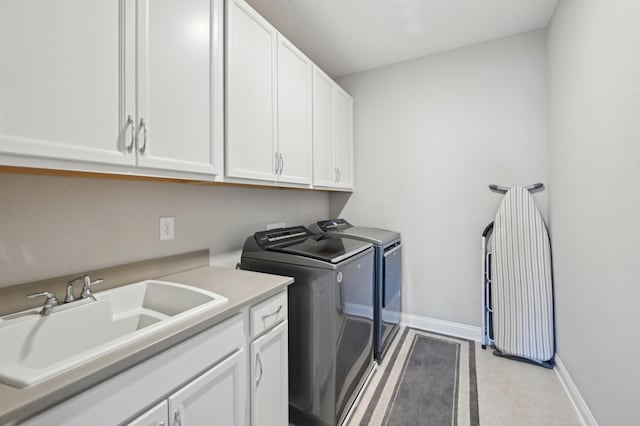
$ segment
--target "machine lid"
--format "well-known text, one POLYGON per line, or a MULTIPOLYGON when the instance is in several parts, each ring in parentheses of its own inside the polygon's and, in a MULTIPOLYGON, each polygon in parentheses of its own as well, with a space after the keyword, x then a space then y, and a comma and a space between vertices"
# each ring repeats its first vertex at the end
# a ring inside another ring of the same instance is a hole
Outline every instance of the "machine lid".
POLYGON ((378 228, 354 226, 350 224, 344 219, 332 219, 330 220, 317 222, 317 226, 326 234, 357 239, 370 242, 379 245, 385 245, 398 239, 401 237, 400 233, 393 231, 378 228))
POLYGON ((301 242, 288 245, 270 248, 269 250, 316 259, 335 264, 351 257, 371 247, 370 243, 347 239, 339 238, 328 238, 321 236, 313 236, 301 242))

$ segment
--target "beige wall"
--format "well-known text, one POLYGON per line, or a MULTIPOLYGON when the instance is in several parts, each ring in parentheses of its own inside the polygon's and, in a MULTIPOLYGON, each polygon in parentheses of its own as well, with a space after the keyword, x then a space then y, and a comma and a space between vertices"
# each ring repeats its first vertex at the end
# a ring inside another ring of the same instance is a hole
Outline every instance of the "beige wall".
MULTIPOLYGON (((547 181, 546 127, 545 32, 537 31, 428 57, 338 79, 340 84, 355 98, 355 194, 349 198, 342 194, 331 195, 331 212, 357 224, 382 227, 402 231, 404 242, 404 302, 407 313, 438 319, 479 326, 481 322, 480 307, 480 244, 482 229, 494 218, 501 196, 488 190, 488 184, 513 185, 547 181)), ((535 195, 544 214, 546 210, 546 192, 535 195)))
POLYGON ((553 19, 548 36, 550 97, 550 227, 554 258, 558 353, 598 423, 602 425, 637 425, 640 380, 640 365, 637 360, 640 349, 640 20, 640 2, 636 0, 562 0, 553 19))
POLYGON ((87 270, 206 248, 214 254, 241 248, 246 237, 269 223, 285 222, 289 225, 307 225, 313 221, 327 217, 328 211, 328 196, 324 192, 193 185, 187 184, 0 174, 0 287, 87 270), (159 220, 161 216, 175 216, 175 241, 159 241, 159 220))

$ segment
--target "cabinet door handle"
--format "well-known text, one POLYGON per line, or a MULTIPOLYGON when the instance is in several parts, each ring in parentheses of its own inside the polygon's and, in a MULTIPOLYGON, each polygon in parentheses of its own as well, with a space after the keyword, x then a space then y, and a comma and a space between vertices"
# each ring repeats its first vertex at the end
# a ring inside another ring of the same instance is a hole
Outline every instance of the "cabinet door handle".
POLYGON ((337 182, 340 182, 341 177, 341 173, 339 168, 337 168, 337 172, 338 176, 337 182))
POLYGON ((182 426, 182 422, 180 410, 178 410, 174 412, 174 426, 182 426))
POLYGON ((266 320, 271 317, 274 316, 276 316, 276 323, 277 321, 277 316, 281 311, 283 306, 282 305, 282 304, 278 306, 278 307, 274 312, 267 314, 263 315, 262 318, 263 322, 265 325, 266 327, 266 320))
POLYGON ((274 152, 274 174, 277 175, 279 171, 279 156, 277 151, 275 154, 274 152))
POLYGON ((164 421, 160 421, 158 424, 158 426, 166 426, 166 422, 164 421))
POLYGON ((139 153, 144 155, 146 150, 148 138, 148 133, 147 124, 143 117, 142 119, 141 117, 137 133, 137 135, 136 140, 139 136, 139 134, 142 129, 143 133, 143 144, 139 149, 139 153))
POLYGON ((334 168, 334 172, 335 176, 334 181, 336 184, 338 181, 338 169, 336 168, 334 168))
POLYGON ((280 158, 281 160, 280 165, 281 163, 280 168, 280 175, 282 175, 284 167, 284 158, 282 154, 280 152, 280 158))
POLYGON ((125 128, 125 135, 126 133, 126 129, 131 126, 131 136, 129 145, 126 146, 126 152, 131 154, 133 150, 135 145, 136 133, 136 128, 135 121, 132 115, 128 115, 125 128))
POLYGON ((259 387, 261 380, 263 376, 263 367, 261 359, 260 354, 258 351, 256 354, 256 376, 257 374, 256 381, 256 388, 259 387), (258 366, 259 368, 259 376, 258 373, 258 366))

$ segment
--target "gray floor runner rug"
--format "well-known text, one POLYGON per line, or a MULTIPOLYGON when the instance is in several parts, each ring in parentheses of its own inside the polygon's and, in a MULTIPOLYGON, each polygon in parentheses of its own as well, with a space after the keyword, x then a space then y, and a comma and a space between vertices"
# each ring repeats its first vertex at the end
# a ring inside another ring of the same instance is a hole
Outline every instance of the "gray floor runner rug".
POLYGON ((425 332, 407 328, 396 341, 378 370, 372 378, 354 410, 348 423, 351 426, 383 425, 388 426, 443 425, 478 426, 477 386, 475 368, 475 349, 474 342, 425 332))

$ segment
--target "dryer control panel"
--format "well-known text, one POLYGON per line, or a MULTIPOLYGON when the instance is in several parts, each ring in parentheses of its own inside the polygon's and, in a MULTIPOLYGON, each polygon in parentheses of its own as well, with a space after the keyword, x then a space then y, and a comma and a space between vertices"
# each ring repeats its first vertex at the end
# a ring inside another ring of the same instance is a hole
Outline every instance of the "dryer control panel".
POLYGON ((303 226, 293 226, 295 227, 281 228, 272 230, 257 232, 253 235, 256 241, 263 250, 267 250, 273 248, 280 247, 301 242, 314 235, 313 233, 303 226))
POLYGON ((316 223, 319 228, 324 232, 336 231, 340 231, 352 227, 352 225, 344 219, 329 219, 331 220, 320 221, 316 223))

